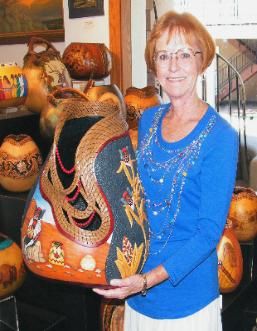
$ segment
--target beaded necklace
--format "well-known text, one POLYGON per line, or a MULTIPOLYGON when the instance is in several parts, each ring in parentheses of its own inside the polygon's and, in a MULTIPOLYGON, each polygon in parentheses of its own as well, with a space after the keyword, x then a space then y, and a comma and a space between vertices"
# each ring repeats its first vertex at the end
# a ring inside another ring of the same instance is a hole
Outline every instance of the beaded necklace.
POLYGON ((154 186, 156 190, 154 197, 150 197, 145 191, 146 206, 149 212, 154 216, 163 215, 159 218, 163 221, 155 232, 150 225, 150 239, 160 241, 159 250, 155 252, 151 252, 150 255, 157 255, 164 249, 171 238, 174 228, 181 206, 181 198, 189 169, 194 165, 199 156, 200 150, 203 142, 210 132, 216 121, 216 116, 212 115, 204 128, 194 140, 186 146, 182 148, 174 149, 165 148, 158 140, 157 130, 161 123, 164 107, 160 107, 153 120, 153 124, 148 133, 144 138, 137 153, 137 157, 139 161, 143 166, 145 172, 150 181, 154 186), (162 161, 156 160, 153 150, 154 143, 160 150, 165 153, 168 158, 162 161), (163 187, 167 187, 167 183, 171 183, 165 195, 163 187))

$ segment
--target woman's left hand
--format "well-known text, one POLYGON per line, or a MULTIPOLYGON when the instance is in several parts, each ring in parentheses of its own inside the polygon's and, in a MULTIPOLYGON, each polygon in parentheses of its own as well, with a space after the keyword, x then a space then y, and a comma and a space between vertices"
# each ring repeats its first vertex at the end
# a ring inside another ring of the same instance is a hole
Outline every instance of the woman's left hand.
POLYGON ((123 299, 131 295, 139 292, 142 290, 144 282, 142 275, 138 274, 122 279, 114 279, 110 281, 110 285, 114 287, 113 288, 107 289, 93 288, 94 292, 107 298, 110 298, 123 299))

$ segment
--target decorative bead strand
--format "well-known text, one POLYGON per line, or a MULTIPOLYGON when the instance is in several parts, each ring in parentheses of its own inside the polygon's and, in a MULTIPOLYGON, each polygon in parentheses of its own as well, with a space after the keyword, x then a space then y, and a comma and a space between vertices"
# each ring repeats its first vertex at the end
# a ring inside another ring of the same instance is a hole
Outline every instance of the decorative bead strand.
POLYGON ((68 174, 72 174, 75 170, 75 165, 70 169, 69 170, 65 168, 65 167, 62 162, 59 152, 57 145, 56 147, 56 155, 58 162, 59 165, 61 169, 64 173, 70 175, 68 174))
POLYGON ((162 246, 158 251, 149 253, 152 255, 157 255, 163 250, 171 239, 176 221, 180 211, 181 203, 181 199, 188 171, 192 167, 199 156, 201 147, 204 140, 208 135, 215 123, 216 117, 212 116, 204 129, 200 132, 199 136, 195 139, 186 147, 174 150, 170 150, 159 143, 157 136, 157 130, 160 123, 164 108, 160 107, 154 118, 152 127, 143 140, 137 153, 137 157, 144 166, 146 173, 151 181, 157 189, 157 197, 161 196, 163 192, 163 185, 168 182, 172 183, 170 189, 166 197, 161 202, 151 199, 145 191, 146 205, 149 209, 151 209, 154 216, 165 212, 164 217, 162 217, 162 224, 160 224, 160 231, 156 232, 150 227, 150 239, 165 240, 162 246), (163 162, 155 161, 152 149, 152 144, 156 144, 157 147, 166 153, 172 156, 163 162), (173 201, 175 196, 177 197, 177 202, 173 201), (171 209, 173 206, 173 215, 171 209))
POLYGON ((96 213, 97 212, 93 212, 88 219, 84 222, 83 223, 79 222, 77 222, 74 218, 73 221, 78 227, 83 228, 84 228, 90 225, 92 222, 96 213))
POLYGON ((66 201, 68 202, 72 202, 76 200, 80 192, 81 184, 81 183, 79 180, 78 182, 76 191, 72 197, 70 197, 66 196, 66 201))

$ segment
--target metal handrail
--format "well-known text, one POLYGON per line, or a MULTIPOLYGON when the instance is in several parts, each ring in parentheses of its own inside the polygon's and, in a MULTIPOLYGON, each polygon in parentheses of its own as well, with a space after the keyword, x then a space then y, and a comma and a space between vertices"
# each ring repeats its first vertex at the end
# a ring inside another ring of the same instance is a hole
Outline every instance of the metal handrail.
POLYGON ((219 66, 221 61, 226 65, 228 77, 228 92, 229 112, 230 120, 232 120, 232 107, 233 103, 232 98, 232 83, 234 79, 236 83, 236 96, 237 116, 238 120, 239 146, 239 155, 238 174, 239 178, 248 184, 249 178, 249 164, 247 144, 246 129, 246 94, 244 82, 240 74, 236 68, 225 58, 221 54, 216 54, 217 74, 217 85, 216 102, 216 106, 218 113, 220 110, 220 106, 221 102, 220 97, 220 87, 219 66))
MULTIPOLYGON (((238 53, 226 60, 240 73, 246 68, 256 63, 256 55, 254 55, 252 51, 251 53, 248 49, 243 52, 238 53)), ((219 68, 220 84, 220 88, 224 87, 228 83, 227 68, 227 64, 225 64, 219 68)), ((236 72, 232 73, 232 79, 236 76, 236 72)))

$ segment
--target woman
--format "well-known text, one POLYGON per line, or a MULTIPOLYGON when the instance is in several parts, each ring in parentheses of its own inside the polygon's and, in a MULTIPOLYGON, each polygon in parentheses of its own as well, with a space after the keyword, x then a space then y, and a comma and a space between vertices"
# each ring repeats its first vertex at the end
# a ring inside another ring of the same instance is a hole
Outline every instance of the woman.
POLYGON ((146 47, 145 58, 150 69, 154 71, 164 91, 170 99, 170 103, 148 109, 142 115, 139 125, 138 169, 145 193, 146 210, 150 226, 150 245, 148 258, 141 274, 119 280, 112 280, 113 290, 93 289, 97 293, 109 298, 127 298, 125 313, 125 331, 152 331, 217 331, 222 329, 219 304, 218 267, 216 248, 223 231, 235 183, 238 149, 238 138, 234 129, 209 105, 197 96, 197 79, 211 63, 215 54, 215 44, 207 31, 195 17, 186 13, 181 14, 171 11, 161 17, 153 28, 146 47))

